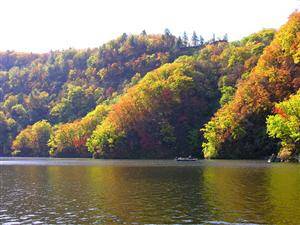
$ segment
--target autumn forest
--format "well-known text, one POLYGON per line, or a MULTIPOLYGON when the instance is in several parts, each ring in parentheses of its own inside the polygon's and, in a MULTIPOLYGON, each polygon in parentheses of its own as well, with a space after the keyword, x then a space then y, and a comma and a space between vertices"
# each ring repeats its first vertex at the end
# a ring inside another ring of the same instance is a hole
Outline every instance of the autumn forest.
POLYGON ((144 30, 139 35, 125 34, 95 49, 53 51, 43 54, 10 52, 0 52, 0 156, 84 157, 138 159, 143 158, 164 159, 190 155, 198 158, 247 159, 263 159, 274 153, 286 161, 300 152, 300 12, 291 13, 288 22, 278 29, 264 29, 237 41, 228 41, 227 35, 206 40, 195 32, 190 37, 185 33, 180 37, 175 36, 167 28, 163 34, 148 34, 144 30))

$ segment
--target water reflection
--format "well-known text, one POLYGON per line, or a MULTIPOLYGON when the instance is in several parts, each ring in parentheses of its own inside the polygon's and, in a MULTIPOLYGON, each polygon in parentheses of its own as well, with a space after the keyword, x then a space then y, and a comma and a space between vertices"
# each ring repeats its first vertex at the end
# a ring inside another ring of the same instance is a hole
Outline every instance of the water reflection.
POLYGON ((206 167, 204 170, 204 180, 203 185, 206 187, 205 192, 206 200, 210 206, 210 210, 219 220, 233 222, 249 222, 264 223, 264 213, 268 208, 269 197, 267 194, 267 185, 268 181, 267 172, 270 168, 234 168, 212 167, 206 167))
POLYGON ((267 165, 261 162, 244 162, 234 161, 202 162, 189 165, 178 164, 172 161, 159 162, 145 161, 139 166, 140 162, 126 161, 108 164, 98 164, 92 161, 73 164, 57 165, 52 161, 48 166, 30 165, 23 166, 19 164, 0 165, 0 201, 0 223, 11 222, 31 223, 36 222, 45 223, 64 224, 68 223, 77 224, 193 224, 205 223, 218 224, 224 222, 232 223, 273 224, 296 224, 300 219, 299 211, 300 207, 300 169, 298 165, 285 164, 267 165))

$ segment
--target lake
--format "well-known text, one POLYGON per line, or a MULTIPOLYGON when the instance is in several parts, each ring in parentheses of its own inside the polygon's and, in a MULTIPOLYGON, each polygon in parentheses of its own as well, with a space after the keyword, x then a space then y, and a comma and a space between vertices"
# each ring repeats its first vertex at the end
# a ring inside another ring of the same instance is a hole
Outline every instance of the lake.
POLYGON ((0 224, 127 224, 292 224, 300 224, 300 164, 268 164, 263 161, 228 161, 222 160, 214 161, 178 162, 171 160, 116 160, 17 158, 1 158, 0 163, 0 224))

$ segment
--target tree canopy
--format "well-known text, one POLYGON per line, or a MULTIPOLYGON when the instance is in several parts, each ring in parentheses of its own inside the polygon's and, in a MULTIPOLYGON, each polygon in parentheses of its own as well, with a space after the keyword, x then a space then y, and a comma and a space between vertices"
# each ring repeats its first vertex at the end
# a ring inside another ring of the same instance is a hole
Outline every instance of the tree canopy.
POLYGON ((268 116, 267 121, 267 131, 270 137, 276 138, 281 140, 281 147, 279 155, 282 159, 288 159, 296 154, 298 154, 300 149, 300 90, 295 95, 291 95, 288 99, 282 102, 276 104, 273 111, 276 114, 268 116))
POLYGON ((267 138, 265 120, 267 115, 271 113, 273 107, 276 102, 281 101, 298 90, 300 86, 299 83, 300 76, 299 55, 300 47, 299 43, 300 21, 300 13, 296 12, 290 16, 289 21, 277 32, 275 37, 271 44, 266 48, 262 56, 260 56, 256 66, 246 77, 247 78, 240 82, 232 100, 219 109, 210 122, 208 122, 203 130, 206 141, 202 144, 205 158, 254 158, 263 157, 273 152, 276 147, 275 142, 267 138))
POLYGON ((32 54, 9 52, 0 53, 0 155, 74 157, 87 157, 93 154, 105 158, 168 158, 191 155, 208 158, 261 158, 277 151, 280 142, 280 157, 287 158, 299 152, 299 120, 298 109, 300 81, 300 41, 300 12, 295 12, 290 16, 289 21, 278 30, 266 29, 250 35, 239 41, 228 42, 227 34, 222 38, 213 37, 210 41, 204 41, 203 37, 194 31, 190 39, 185 31, 182 37, 175 37, 168 28, 162 35, 148 35, 145 30, 139 35, 129 35, 125 33, 119 37, 95 49, 54 51, 44 54, 32 54))

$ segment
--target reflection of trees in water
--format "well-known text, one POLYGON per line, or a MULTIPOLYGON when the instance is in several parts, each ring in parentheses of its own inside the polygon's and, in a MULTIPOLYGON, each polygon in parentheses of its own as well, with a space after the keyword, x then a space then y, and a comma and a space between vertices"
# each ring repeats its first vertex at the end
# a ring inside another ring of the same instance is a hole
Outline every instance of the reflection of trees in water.
POLYGON ((299 165, 283 164, 274 164, 268 167, 234 166, 233 161, 231 165, 223 165, 221 160, 218 166, 212 163, 204 163, 204 167, 125 167, 103 166, 14 166, 1 168, 1 178, 6 184, 1 186, 1 202, 0 209, 6 209, 11 218, 19 219, 27 215, 33 214, 32 220, 36 219, 46 223, 55 223, 90 224, 97 221, 100 223, 113 224, 121 222, 158 223, 201 223, 209 221, 244 222, 282 224, 294 224, 300 220, 299 209, 300 197, 298 193, 300 185, 299 165))
POLYGON ((239 167, 208 167, 204 169, 203 175, 204 179, 205 191, 204 195, 210 208, 211 213, 215 214, 219 220, 229 222, 238 222, 245 221, 259 223, 292 224, 296 221, 300 221, 300 217, 296 219, 300 208, 299 202, 300 200, 299 192, 300 182, 300 173, 291 167, 284 168, 280 167, 263 167, 259 168, 239 167))
POLYGON ((273 223, 280 224, 294 224, 299 223, 300 219, 300 192, 300 169, 299 165, 295 164, 284 164, 278 164, 272 168, 271 173, 269 173, 269 194, 270 204, 274 210, 268 214, 268 220, 273 223))
POLYGON ((182 221, 202 221, 206 212, 203 200, 199 190, 202 176, 200 170, 195 168, 157 167, 121 167, 99 168, 95 167, 88 169, 91 178, 90 185, 93 190, 92 192, 102 198, 102 209, 119 217, 122 221, 133 222, 158 223, 174 223, 182 221), (97 191, 100 185, 102 192, 97 191))

